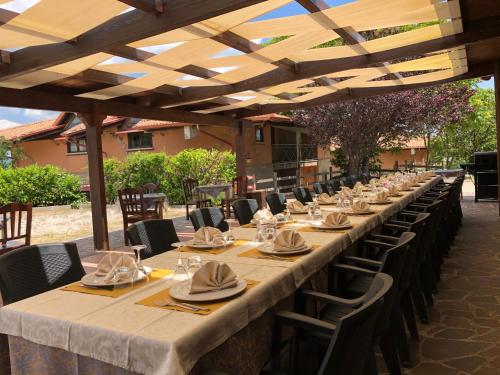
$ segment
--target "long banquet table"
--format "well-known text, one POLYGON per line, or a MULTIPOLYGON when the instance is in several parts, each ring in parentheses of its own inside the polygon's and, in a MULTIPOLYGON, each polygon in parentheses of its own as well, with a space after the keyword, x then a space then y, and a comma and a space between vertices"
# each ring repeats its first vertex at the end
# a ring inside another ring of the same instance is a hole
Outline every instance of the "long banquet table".
MULTIPOLYGON (((28 374, 173 374, 199 373, 210 367, 240 374, 255 374, 266 360, 269 350, 273 310, 288 300, 297 289, 357 240, 414 200, 442 178, 436 177, 398 198, 391 198, 393 203, 386 205, 371 205, 376 213, 368 216, 350 216, 354 229, 341 232, 300 232, 309 244, 318 244, 319 248, 293 262, 237 256, 257 246, 253 241, 218 254, 202 254, 203 261, 214 260, 227 263, 239 277, 258 281, 257 285, 207 316, 140 305, 135 303, 171 286, 175 281, 164 279, 150 283, 123 296, 116 298, 59 290, 55 290, 0 308, 0 332, 9 338, 11 370, 13 375, 28 374)), ((170 251, 143 261, 145 265, 160 268, 173 268, 179 255, 178 251, 170 251)), ((235 237, 252 241, 255 235, 255 229, 239 227, 233 230, 235 237)), ((0 343, 5 355, 6 345, 4 336, 0 343)), ((184 258, 200 253, 183 252, 184 258)), ((295 223, 290 226, 299 229, 305 224, 295 223)))

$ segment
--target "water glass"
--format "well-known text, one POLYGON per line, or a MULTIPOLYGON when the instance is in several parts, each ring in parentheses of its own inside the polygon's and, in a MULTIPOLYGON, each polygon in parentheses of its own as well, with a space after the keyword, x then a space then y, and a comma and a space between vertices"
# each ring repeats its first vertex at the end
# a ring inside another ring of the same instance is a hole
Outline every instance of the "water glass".
POLYGON ((224 233, 226 242, 230 242, 235 241, 235 237, 233 233, 231 228, 229 228, 227 232, 224 233))
POLYGON ((290 221, 291 217, 291 215, 290 210, 286 207, 283 212, 285 219, 285 221, 290 221))
POLYGON ((264 241, 266 248, 271 249, 273 246, 274 241, 276 237, 276 229, 272 227, 267 227, 265 231, 264 241))
POLYGON ((221 245, 225 247, 226 247, 227 244, 225 235, 221 234, 218 234, 213 236, 213 240, 212 241, 214 245, 221 245))
POLYGON ((190 278, 202 267, 202 260, 201 256, 192 256, 188 258, 187 266, 188 274, 190 278))
POLYGON ((316 208, 314 211, 314 214, 313 221, 322 221, 323 218, 322 213, 320 208, 316 208))

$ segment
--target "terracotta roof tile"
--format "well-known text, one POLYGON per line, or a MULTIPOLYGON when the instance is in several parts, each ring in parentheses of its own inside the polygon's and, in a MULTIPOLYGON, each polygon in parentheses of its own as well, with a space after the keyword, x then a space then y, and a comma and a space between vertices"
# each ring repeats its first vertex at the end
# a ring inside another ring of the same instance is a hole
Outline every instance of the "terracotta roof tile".
POLYGON ((165 128, 180 127, 192 125, 191 123, 177 122, 166 121, 156 120, 141 119, 141 120, 132 126, 132 129, 139 129, 143 130, 150 129, 158 129, 165 128))
POLYGON ((426 148, 424 139, 419 137, 417 138, 413 138, 408 141, 407 142, 402 148, 407 149, 424 149, 426 148))
POLYGON ((54 123, 56 119, 55 118, 47 120, 41 121, 30 124, 24 125, 6 129, 0 131, 0 137, 3 137, 9 140, 13 140, 23 138, 58 129, 58 126, 55 126, 54 123))
MULTIPOLYGON (((82 123, 79 124, 65 131, 60 134, 62 137, 68 137, 76 134, 83 133, 85 130, 85 125, 82 123)), ((125 119, 123 117, 115 116, 108 116, 103 122, 103 127, 108 126, 116 123, 123 120, 125 119)))

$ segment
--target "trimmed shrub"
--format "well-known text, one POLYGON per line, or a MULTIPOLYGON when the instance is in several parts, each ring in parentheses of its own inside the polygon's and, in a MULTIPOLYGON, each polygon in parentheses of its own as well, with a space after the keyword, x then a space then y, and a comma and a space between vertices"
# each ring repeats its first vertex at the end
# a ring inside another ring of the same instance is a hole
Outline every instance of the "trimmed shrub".
POLYGON ((85 195, 81 193, 81 182, 80 177, 66 172, 58 167, 50 165, 42 166, 32 165, 27 167, 3 169, 0 169, 0 204, 6 204, 10 202, 18 202, 25 203, 32 202, 34 206, 70 205, 77 206, 86 200, 85 195))
POLYGON ((118 190, 124 186, 125 175, 123 166, 121 162, 114 158, 110 158, 103 161, 103 165, 105 181, 105 191, 106 199, 107 203, 115 203, 117 198, 117 194, 118 190))

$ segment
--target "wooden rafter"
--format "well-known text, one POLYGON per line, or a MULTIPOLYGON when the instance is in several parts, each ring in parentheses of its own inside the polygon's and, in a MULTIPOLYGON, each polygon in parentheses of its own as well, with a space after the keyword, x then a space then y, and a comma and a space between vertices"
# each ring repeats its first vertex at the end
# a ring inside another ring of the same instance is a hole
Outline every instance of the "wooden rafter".
POLYGON ((164 11, 164 5, 162 0, 118 0, 130 6, 143 11, 148 12, 160 12, 160 13, 164 11))
POLYGON ((131 11, 120 15, 83 34, 73 43, 64 42, 24 48, 12 53, 12 58, 16 64, 0 65, 0 79, 5 80, 42 69, 113 48, 179 28, 258 3, 266 0, 171 0, 168 6, 168 12, 158 13, 148 13, 138 10, 131 11))

